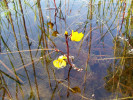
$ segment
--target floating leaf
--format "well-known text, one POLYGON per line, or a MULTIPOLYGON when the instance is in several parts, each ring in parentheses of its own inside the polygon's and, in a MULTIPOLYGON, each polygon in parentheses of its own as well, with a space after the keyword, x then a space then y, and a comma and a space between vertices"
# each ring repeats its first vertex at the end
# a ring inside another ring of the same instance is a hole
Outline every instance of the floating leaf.
POLYGON ((51 22, 46 23, 48 24, 51 29, 53 29, 54 24, 51 22))
POLYGON ((56 31, 55 30, 52 34, 52 36, 56 37, 59 33, 56 31))
POLYGON ((71 89, 73 90, 69 90, 73 93, 81 93, 81 91, 79 87, 77 86, 76 86, 71 89))

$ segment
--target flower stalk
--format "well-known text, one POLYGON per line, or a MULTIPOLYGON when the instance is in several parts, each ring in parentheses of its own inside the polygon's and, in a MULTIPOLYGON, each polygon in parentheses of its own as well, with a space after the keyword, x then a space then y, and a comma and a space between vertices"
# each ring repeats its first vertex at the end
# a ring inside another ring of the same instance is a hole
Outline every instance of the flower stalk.
POLYGON ((55 49, 56 52, 60 52, 64 55, 58 57, 58 59, 54 60, 53 63, 54 66, 59 69, 62 68, 64 68, 66 65, 66 59, 67 61, 67 62, 70 66, 71 69, 72 67, 78 71, 82 71, 84 69, 80 68, 82 69, 76 67, 74 63, 73 65, 72 59, 75 58, 73 56, 69 56, 69 48, 68 39, 70 39, 72 41, 78 42, 83 38, 84 34, 83 35, 81 31, 81 33, 75 32, 72 30, 72 34, 69 36, 68 37, 68 33, 66 30, 64 34, 65 34, 65 38, 67 51, 67 54, 63 54, 65 53, 59 50, 60 49, 55 49))
POLYGON ((68 34, 69 33, 65 32, 65 36, 67 48, 67 59, 70 66, 71 67, 72 67, 78 71, 82 71, 84 69, 80 68, 82 69, 76 67, 74 63, 73 65, 70 61, 69 56, 69 49, 68 38, 68 34))

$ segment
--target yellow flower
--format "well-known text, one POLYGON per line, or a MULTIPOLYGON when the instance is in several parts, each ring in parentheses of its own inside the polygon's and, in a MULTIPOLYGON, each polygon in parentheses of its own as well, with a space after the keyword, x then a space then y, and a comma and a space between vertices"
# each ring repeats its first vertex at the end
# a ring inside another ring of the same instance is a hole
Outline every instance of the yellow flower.
POLYGON ((58 59, 53 61, 53 65, 57 68, 59 69, 65 67, 66 65, 66 61, 64 60, 68 58, 67 57, 63 55, 61 57, 60 55, 58 59))
POLYGON ((68 35, 68 32, 66 30, 64 34, 67 35, 68 35))
POLYGON ((84 34, 81 32, 82 33, 74 32, 72 29, 72 32, 71 37, 70 37, 72 41, 74 41, 78 42, 83 38, 84 34))

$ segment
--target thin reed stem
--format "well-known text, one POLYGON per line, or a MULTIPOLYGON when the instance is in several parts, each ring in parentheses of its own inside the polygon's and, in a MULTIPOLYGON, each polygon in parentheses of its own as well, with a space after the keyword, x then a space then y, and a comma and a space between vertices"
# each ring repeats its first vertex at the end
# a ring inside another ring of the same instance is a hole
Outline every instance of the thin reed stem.
POLYGON ((35 66, 34 61, 32 56, 31 49, 29 44, 30 44, 29 38, 26 26, 25 21, 24 15, 21 3, 21 1, 19 0, 19 4, 22 15, 23 23, 25 34, 25 35, 28 45, 30 51, 28 52, 30 52, 30 56, 32 63, 34 76, 35 83, 37 92, 38 100, 40 100, 39 92, 37 79, 36 76, 35 66))
MULTIPOLYGON (((15 31, 12 18, 11 16, 11 12, 9 10, 9 18, 13 32, 16 44, 17 50, 20 51, 19 49, 18 42, 15 31)), ((24 66, 25 71, 28 79, 31 90, 32 91, 33 91, 32 88, 31 83, 29 78, 28 73, 25 67, 25 66, 21 53, 19 51, 19 53, 22 63, 24 66)), ((8 7, 8 4, 6 0, 4 0, 5 6, 6 4, 6 9, 10 9, 8 7)))

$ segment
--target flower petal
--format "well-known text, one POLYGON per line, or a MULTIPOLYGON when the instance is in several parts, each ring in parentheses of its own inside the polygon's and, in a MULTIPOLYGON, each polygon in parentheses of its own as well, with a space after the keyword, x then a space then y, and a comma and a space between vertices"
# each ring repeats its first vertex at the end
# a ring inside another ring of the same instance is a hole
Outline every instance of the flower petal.
POLYGON ((58 60, 54 60, 53 63, 53 64, 56 68, 60 68, 60 65, 58 60))
POLYGON ((67 57, 63 55, 61 57, 60 55, 58 59, 53 61, 53 65, 57 68, 59 69, 65 67, 66 65, 66 61, 63 59, 67 59, 67 57))
POLYGON ((62 59, 63 60, 68 58, 64 55, 61 55, 61 57, 60 55, 58 59, 62 59))
POLYGON ((83 38, 84 34, 83 35, 81 31, 81 33, 75 32, 72 30, 72 33, 71 40, 74 41, 78 42, 83 38))
POLYGON ((61 66, 62 68, 66 66, 66 61, 64 59, 61 64, 61 66))

